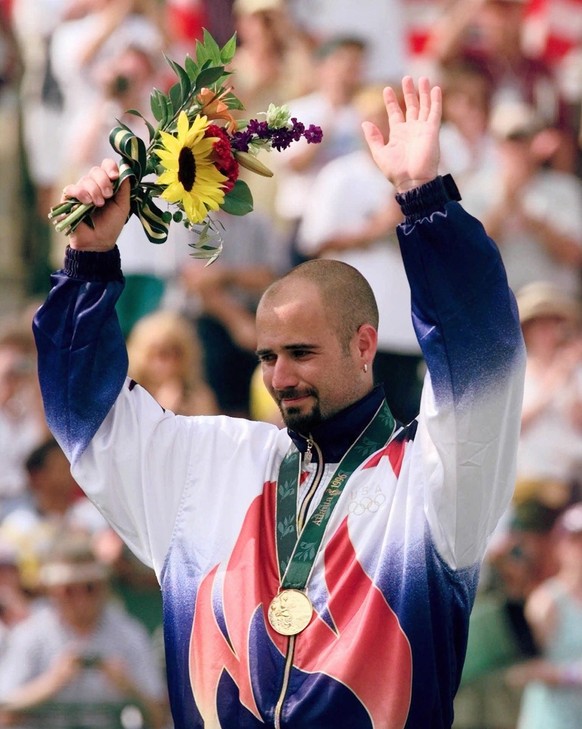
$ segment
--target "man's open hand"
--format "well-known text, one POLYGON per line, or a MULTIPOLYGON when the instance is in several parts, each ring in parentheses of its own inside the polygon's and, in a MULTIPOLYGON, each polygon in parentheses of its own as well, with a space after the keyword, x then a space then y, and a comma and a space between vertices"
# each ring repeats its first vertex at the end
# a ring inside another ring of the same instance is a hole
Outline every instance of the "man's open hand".
POLYGON ((364 122, 362 126, 364 134, 374 160, 381 171, 394 186, 397 192, 403 192, 432 180, 438 175, 438 167, 440 155, 439 134, 442 112, 442 96, 440 86, 431 86, 428 79, 424 77, 419 79, 417 90, 411 77, 406 75, 402 81, 405 110, 400 107, 395 91, 389 86, 384 91, 384 98, 390 129, 387 143, 377 127, 371 122, 364 122))

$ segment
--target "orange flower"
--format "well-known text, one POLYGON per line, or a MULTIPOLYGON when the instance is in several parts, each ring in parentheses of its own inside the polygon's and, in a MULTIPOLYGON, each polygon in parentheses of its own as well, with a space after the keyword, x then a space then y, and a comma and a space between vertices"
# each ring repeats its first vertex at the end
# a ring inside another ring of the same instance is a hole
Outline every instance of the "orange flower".
POLYGON ((222 99, 226 95, 231 92, 231 88, 224 89, 218 94, 208 88, 203 88, 197 96, 197 100, 202 106, 200 113, 206 116, 209 121, 219 119, 227 121, 226 128, 231 135, 237 130, 237 121, 230 112, 227 105, 222 99))

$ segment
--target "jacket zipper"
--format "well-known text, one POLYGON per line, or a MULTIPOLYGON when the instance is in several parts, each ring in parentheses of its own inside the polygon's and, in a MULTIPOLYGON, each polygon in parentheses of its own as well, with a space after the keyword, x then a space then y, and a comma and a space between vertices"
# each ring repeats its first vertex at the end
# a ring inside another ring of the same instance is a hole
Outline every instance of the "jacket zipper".
MULTIPOLYGON (((308 491, 304 497, 297 514, 297 533, 300 534, 301 530, 304 526, 309 507, 314 497, 322 478, 324 467, 322 451, 310 435, 308 438, 308 447, 306 452, 310 458, 305 465, 311 462, 311 455, 314 449, 317 454, 318 459, 316 472, 308 491)), ((290 636, 288 640, 283 677, 282 685, 278 700, 275 706, 274 719, 274 725, 275 729, 281 729, 281 717, 283 706, 288 688, 292 669, 296 637, 298 636, 290 636)))

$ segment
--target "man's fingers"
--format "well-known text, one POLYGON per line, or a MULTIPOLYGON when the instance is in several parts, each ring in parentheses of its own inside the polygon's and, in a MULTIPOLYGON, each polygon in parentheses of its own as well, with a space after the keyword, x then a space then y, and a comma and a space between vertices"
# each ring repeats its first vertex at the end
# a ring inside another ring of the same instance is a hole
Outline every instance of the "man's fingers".
POLYGON ((89 172, 76 183, 66 186, 63 190, 63 198, 70 198, 74 197, 84 204, 91 204, 98 207, 103 206, 106 200, 114 195, 114 190, 113 181, 119 177, 119 169, 116 163, 112 160, 104 160, 101 166, 94 166, 89 172))
POLYGON ((418 92, 419 104, 418 119, 425 122, 428 118, 431 110, 431 90, 429 80, 425 77, 420 77, 418 84, 418 92))
POLYGON ((406 120, 414 120, 418 119, 419 111, 419 98, 412 77, 408 76, 405 76, 402 81, 402 88, 405 105, 405 112, 406 120))
POLYGON ((436 124, 440 123, 442 115, 442 89, 438 86, 434 86, 430 91, 430 110, 428 120, 436 124))
POLYGON ((365 121, 361 124, 365 140, 367 143, 373 158, 376 151, 384 147, 385 142, 382 134, 379 130, 376 125, 369 121, 365 121))
POLYGON ((383 96, 386 110, 387 112, 389 124, 392 125, 404 121, 404 115, 396 94, 392 87, 386 87, 383 92, 383 96))
POLYGON ((116 180, 119 176, 119 167, 117 163, 113 159, 109 158, 105 158, 102 162, 101 166, 108 175, 111 180, 116 180))

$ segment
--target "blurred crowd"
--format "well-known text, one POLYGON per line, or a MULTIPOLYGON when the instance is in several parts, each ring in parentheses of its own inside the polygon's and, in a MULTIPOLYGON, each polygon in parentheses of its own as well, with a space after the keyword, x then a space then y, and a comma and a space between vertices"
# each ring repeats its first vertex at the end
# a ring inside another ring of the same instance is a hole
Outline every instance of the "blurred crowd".
POLYGON ((214 216, 223 229, 223 255, 209 267, 189 255, 193 232, 175 224, 165 245, 150 244, 135 217, 130 219, 119 242, 127 285, 117 308, 129 352, 130 374, 171 411, 185 415, 222 414, 280 422, 262 386, 255 355, 254 312, 262 290, 294 264, 318 256, 350 262, 368 278, 380 307, 379 351, 374 366, 396 418, 408 423, 417 413, 425 365, 410 320, 410 297, 394 229, 401 218, 389 183, 380 175, 364 146, 359 125, 367 118, 388 134, 381 90, 406 74, 426 74, 444 88, 441 171, 454 174, 467 210, 478 217, 499 246, 517 302, 528 358, 514 498, 491 541, 472 618, 466 666, 456 704, 456 729, 569 729, 582 724, 582 0, 279 0, 0 0, 0 269, 0 459, 0 726, 168 727, 159 588, 152 573, 127 550, 73 481, 64 455, 46 428, 38 387, 30 318, 50 286, 49 272, 59 267, 66 241, 46 220, 63 187, 111 153, 107 134, 119 119, 139 133, 141 120, 127 111, 138 108, 147 117, 151 87, 167 88, 172 81, 164 54, 182 63, 206 27, 221 44, 236 31, 238 48, 231 70, 232 85, 251 119, 272 103, 285 104, 302 122, 323 127, 321 145, 300 144, 267 158, 275 176, 268 180, 244 173, 256 203, 253 214, 243 217, 214 216))

